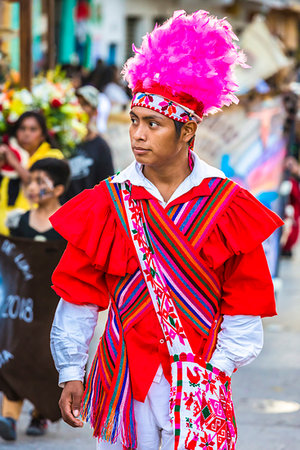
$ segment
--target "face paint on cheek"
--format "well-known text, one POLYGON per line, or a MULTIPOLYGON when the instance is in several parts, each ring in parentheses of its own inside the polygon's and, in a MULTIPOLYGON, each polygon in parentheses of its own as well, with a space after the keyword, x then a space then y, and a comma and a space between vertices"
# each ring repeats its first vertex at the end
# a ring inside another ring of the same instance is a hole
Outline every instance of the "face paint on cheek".
POLYGON ((47 186, 47 188, 41 188, 39 192, 39 197, 42 198, 46 196, 51 196, 53 195, 54 187, 53 182, 47 178, 46 177, 43 181, 47 186))
POLYGON ((44 197, 46 194, 46 189, 44 188, 40 190, 39 195, 40 198, 44 197))
POLYGON ((53 194, 54 188, 50 189, 43 188, 41 189, 40 189, 39 193, 39 197, 41 198, 45 197, 49 197, 53 196, 53 194))

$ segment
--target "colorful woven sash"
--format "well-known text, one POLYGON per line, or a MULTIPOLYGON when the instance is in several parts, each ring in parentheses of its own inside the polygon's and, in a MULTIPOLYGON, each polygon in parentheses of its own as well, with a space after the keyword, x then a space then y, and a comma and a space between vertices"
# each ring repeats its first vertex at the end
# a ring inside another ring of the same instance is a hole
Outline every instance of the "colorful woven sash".
MULTIPOLYGON (((162 269, 161 278, 166 281, 166 285, 161 284, 162 296, 166 290, 173 299, 175 308, 208 340, 204 353, 205 359, 209 360, 214 347, 221 319, 219 311, 220 291, 220 282, 212 271, 203 264, 198 256, 198 252, 218 218, 228 205, 237 189, 236 185, 228 180, 210 179, 211 196, 197 197, 186 203, 170 208, 167 213, 155 199, 132 201, 130 191, 130 185, 117 185, 110 179, 106 181, 107 193, 111 198, 120 221, 129 237, 133 234, 137 243, 147 232, 159 265, 162 269), (136 218, 137 229, 133 231, 128 225, 128 205, 143 211, 143 224, 136 218)), ((152 307, 152 301, 142 272, 139 268, 134 274, 129 274, 119 280, 112 297, 108 320, 104 334, 100 342, 88 379, 82 411, 84 418, 90 421, 94 429, 94 435, 108 442, 114 443, 119 436, 125 448, 129 449, 137 447, 131 387, 124 334, 152 307)), ((173 321, 171 312, 168 318, 169 328, 167 337, 169 344, 176 336, 180 345, 186 340, 182 329, 173 321)), ((149 280, 154 278, 149 266, 149 280)), ((149 252, 145 249, 145 261, 149 252)))
MULTIPOLYGON (((234 450, 237 436, 231 394, 231 379, 217 369, 206 363, 207 357, 201 358, 193 354, 189 341, 177 311, 174 294, 173 284, 178 285, 178 277, 183 277, 183 284, 191 278, 186 276, 190 270, 182 270, 182 265, 177 265, 176 250, 180 244, 179 252, 185 254, 184 238, 176 229, 173 224, 167 224, 167 228, 162 230, 153 226, 153 217, 148 213, 151 208, 151 199, 147 205, 133 200, 128 196, 128 188, 123 186, 123 195, 129 226, 142 271, 159 321, 166 340, 171 358, 172 380, 170 391, 170 417, 173 424, 175 440, 174 450, 195 449, 209 448, 211 450, 234 450), (173 248, 173 260, 166 259, 168 255, 168 246, 173 248), (162 236, 167 237, 164 241, 162 236)), ((197 257, 190 248, 191 258, 185 256, 183 260, 184 267, 189 266, 199 282, 201 295, 199 311, 206 312, 210 305, 214 305, 214 294, 218 293, 213 279, 205 277, 197 257), (205 290, 203 284, 206 288, 206 295, 202 295, 205 290)), ((189 284, 186 288, 190 289, 194 286, 189 284)), ((221 316, 217 310, 216 317, 221 316)), ((214 340, 211 336, 207 341, 214 340)))

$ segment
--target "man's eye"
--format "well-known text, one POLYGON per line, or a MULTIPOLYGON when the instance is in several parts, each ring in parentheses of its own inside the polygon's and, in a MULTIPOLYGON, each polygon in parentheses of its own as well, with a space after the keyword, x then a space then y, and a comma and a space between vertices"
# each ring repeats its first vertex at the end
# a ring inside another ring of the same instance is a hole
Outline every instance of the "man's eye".
POLYGON ((131 119, 130 117, 131 123, 135 124, 137 121, 135 118, 131 117, 131 119))
POLYGON ((150 122, 149 123, 150 127, 153 128, 159 125, 157 124, 159 123, 152 121, 150 122))

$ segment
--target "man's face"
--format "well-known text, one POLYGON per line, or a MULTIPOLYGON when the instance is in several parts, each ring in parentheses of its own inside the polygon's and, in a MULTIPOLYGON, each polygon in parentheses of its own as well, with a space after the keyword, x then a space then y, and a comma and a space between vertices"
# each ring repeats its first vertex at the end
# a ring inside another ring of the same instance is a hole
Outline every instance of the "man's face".
POLYGON ((129 130, 132 150, 137 161, 142 164, 157 167, 173 163, 171 162, 184 152, 187 156, 186 143, 177 137, 173 120, 161 114, 144 107, 133 107, 130 113, 131 123, 129 130))

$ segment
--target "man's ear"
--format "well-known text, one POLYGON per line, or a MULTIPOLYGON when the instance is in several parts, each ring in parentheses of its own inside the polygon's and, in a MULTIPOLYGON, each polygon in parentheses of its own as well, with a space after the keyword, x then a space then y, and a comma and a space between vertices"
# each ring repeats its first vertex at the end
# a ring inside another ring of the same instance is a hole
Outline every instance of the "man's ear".
POLYGON ((64 185, 60 184, 61 185, 56 185, 54 188, 54 193, 56 197, 60 197, 65 191, 65 189, 64 185))
POLYGON ((195 135, 197 129, 197 125, 196 122, 192 121, 188 121, 190 122, 185 123, 181 131, 181 137, 184 142, 188 143, 195 135))

